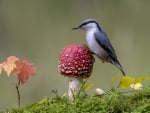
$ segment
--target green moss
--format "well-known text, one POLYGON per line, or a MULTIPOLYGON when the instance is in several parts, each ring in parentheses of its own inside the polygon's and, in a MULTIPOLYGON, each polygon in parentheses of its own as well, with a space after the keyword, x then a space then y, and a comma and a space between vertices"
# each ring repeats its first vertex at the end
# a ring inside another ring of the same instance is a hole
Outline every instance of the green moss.
POLYGON ((150 87, 140 91, 137 91, 131 94, 122 93, 118 91, 112 91, 108 94, 101 96, 80 96, 73 101, 70 101, 64 98, 57 97, 55 98, 49 99, 51 98, 45 98, 40 101, 22 108, 15 109, 11 109, 10 112, 11 113, 132 113, 150 113, 150 87))

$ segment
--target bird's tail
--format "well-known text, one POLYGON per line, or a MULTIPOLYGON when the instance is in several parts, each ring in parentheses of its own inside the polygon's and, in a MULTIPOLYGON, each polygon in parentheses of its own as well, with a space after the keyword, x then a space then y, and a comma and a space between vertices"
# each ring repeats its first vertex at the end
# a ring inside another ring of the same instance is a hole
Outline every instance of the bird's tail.
POLYGON ((117 67, 122 73, 125 77, 126 74, 123 69, 119 61, 115 62, 115 61, 110 62, 117 67))

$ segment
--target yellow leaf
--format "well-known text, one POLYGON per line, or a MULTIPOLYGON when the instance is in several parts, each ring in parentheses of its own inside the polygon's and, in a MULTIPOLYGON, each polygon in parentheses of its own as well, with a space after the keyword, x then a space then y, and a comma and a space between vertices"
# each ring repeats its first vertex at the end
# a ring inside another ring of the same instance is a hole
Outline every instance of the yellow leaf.
POLYGON ((9 56, 11 57, 8 57, 6 61, 3 62, 2 66, 4 70, 7 74, 9 76, 12 71, 13 71, 16 66, 15 62, 19 59, 18 58, 14 56, 9 56))
POLYGON ((112 82, 115 82, 119 80, 122 76, 119 74, 117 74, 112 77, 112 82))
POLYGON ((135 79, 135 83, 139 83, 140 82, 141 83, 145 81, 150 79, 150 77, 146 76, 141 76, 143 77, 139 77, 135 79))
POLYGON ((121 80, 119 86, 119 87, 124 88, 129 88, 131 84, 135 83, 135 78, 128 76, 124 76, 121 80))
POLYGON ((94 85, 95 84, 89 83, 85 85, 83 89, 85 91, 87 91, 91 89, 94 85))

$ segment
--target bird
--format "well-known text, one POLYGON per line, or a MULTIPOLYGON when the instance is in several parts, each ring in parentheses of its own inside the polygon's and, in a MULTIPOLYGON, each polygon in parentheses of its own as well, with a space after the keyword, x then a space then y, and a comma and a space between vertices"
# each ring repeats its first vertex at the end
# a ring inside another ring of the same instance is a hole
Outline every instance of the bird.
POLYGON ((72 28, 74 30, 78 29, 82 29, 86 31, 86 39, 87 45, 91 52, 92 53, 98 57, 103 63, 106 62, 112 64, 118 68, 122 73, 125 77, 126 74, 124 70, 117 57, 115 50, 112 45, 106 33, 100 24, 94 19, 87 19, 82 22, 81 23, 79 26, 72 28))

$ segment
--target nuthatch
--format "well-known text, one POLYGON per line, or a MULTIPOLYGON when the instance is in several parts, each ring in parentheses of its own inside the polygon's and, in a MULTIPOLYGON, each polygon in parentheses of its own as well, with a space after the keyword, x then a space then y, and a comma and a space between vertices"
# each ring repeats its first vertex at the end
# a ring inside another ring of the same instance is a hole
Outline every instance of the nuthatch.
POLYGON ((88 48, 90 49, 92 53, 96 55, 96 56, 102 60, 102 62, 106 62, 110 63, 114 65, 121 71, 124 76, 125 74, 125 73, 118 59, 117 58, 116 52, 115 51, 103 28, 98 24, 99 23, 95 21, 97 20, 91 19, 87 19, 83 21, 78 27, 74 27, 73 29, 82 29, 86 31, 86 39, 88 48))

